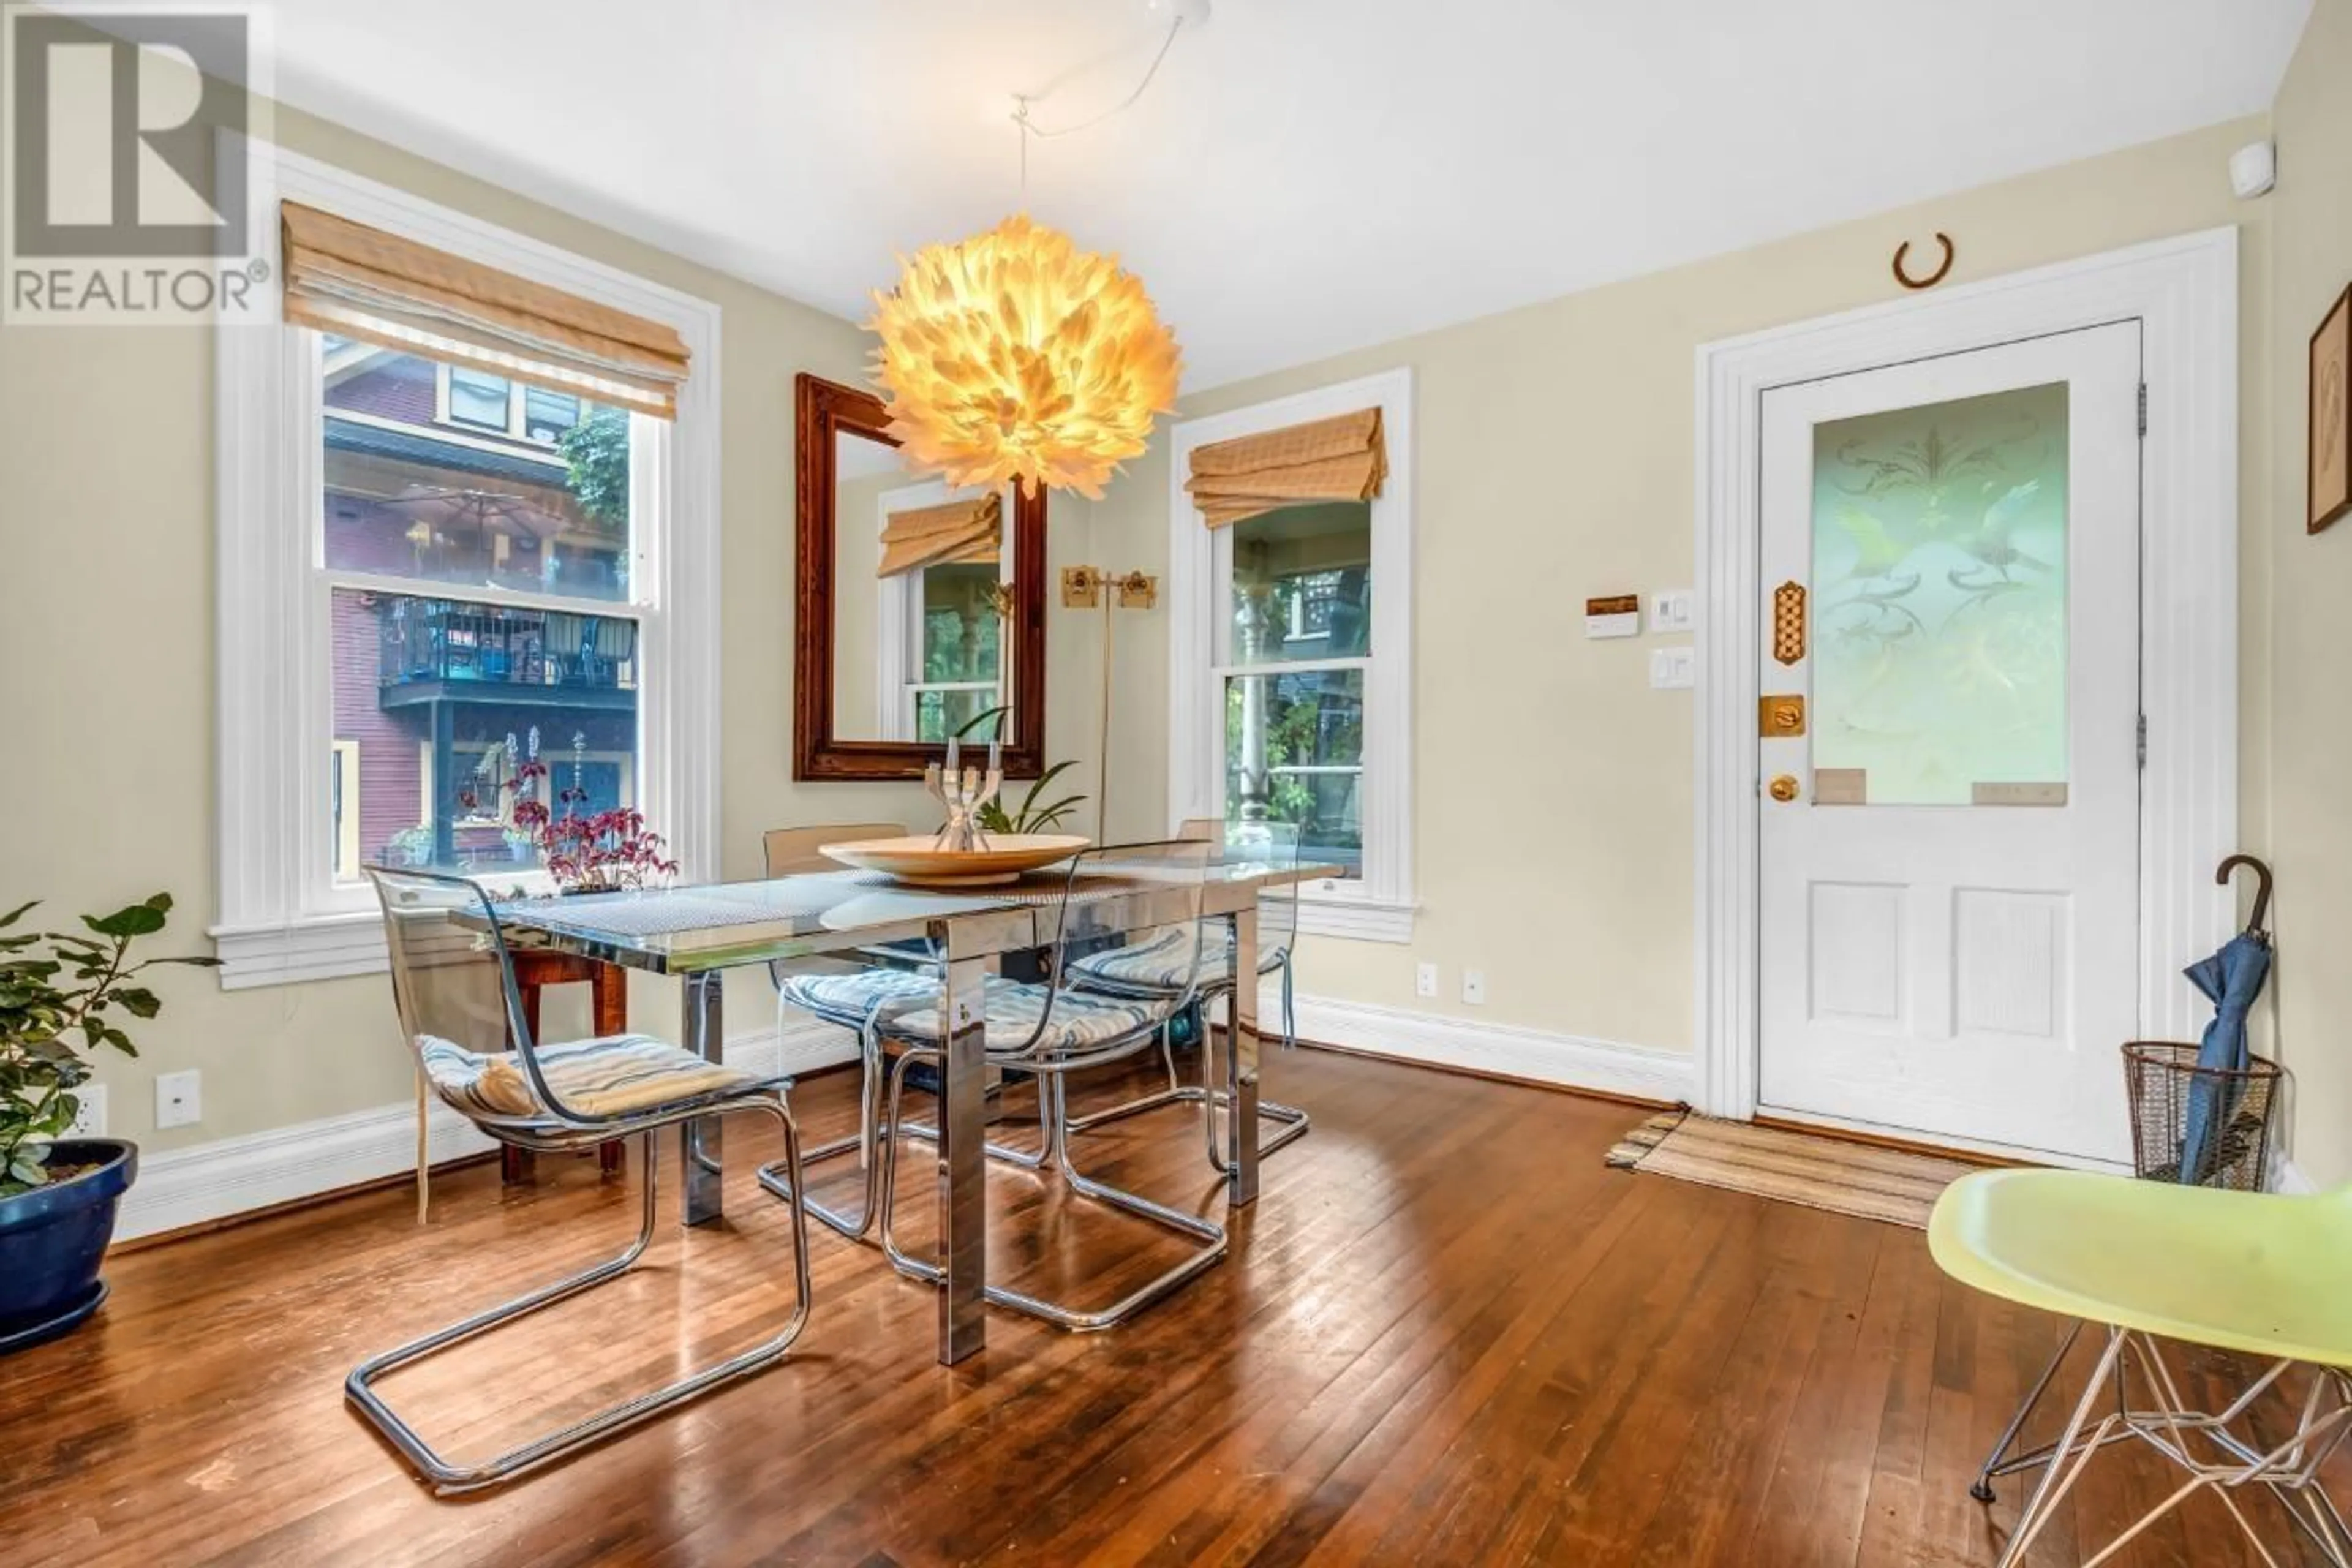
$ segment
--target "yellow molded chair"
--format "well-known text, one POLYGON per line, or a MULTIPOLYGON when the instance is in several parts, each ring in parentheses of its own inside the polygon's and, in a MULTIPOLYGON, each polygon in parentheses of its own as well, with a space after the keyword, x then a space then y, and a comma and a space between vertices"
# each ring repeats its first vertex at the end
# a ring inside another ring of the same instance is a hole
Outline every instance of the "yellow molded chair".
POLYGON ((2352 1566, 2352 1531, 2315 1481, 2321 1465, 2352 1429, 2352 1186, 2309 1197, 2251 1194, 2073 1172, 2002 1170, 1965 1176, 1944 1192, 1928 1222, 1930 1251, 1944 1272, 1974 1289, 2107 1329, 2105 1346, 2000 1561, 2004 1568, 2020 1561, 2094 1455, 2111 1442, 2147 1441, 2181 1468, 2182 1484, 2084 1564, 2102 1563, 2190 1493, 2210 1488, 2226 1504, 2265 1563, 2273 1563, 2233 1494, 2250 1483, 2268 1486, 2332 1563, 2352 1566), (2239 1352, 2267 1363, 2224 1411, 2206 1415, 2188 1406, 2160 1353, 2159 1339, 2239 1352), (2246 1413, 2272 1389, 2290 1395, 2297 1423, 2284 1441, 2251 1437, 2246 1413), (2120 1368, 2127 1349, 2144 1373, 2126 1399, 2120 1368), (2117 1390, 2111 1412, 2093 1418, 2110 1381, 2117 1390))

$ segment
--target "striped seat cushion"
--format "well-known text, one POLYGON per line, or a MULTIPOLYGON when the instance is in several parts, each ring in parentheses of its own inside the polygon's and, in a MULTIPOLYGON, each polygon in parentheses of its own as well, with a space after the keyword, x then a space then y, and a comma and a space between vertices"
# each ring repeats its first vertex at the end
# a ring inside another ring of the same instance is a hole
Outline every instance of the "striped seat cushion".
MULTIPOLYGON (((1102 951, 1076 961, 1071 968, 1080 980, 1092 979, 1113 984, 1176 991, 1184 985, 1192 959, 1192 938, 1182 928, 1167 928, 1150 936, 1148 940, 1102 951)), ((1202 990, 1220 988, 1230 984, 1230 962, 1226 945, 1211 933, 1202 942, 1195 982, 1202 990)), ((1261 974, 1279 968, 1287 944, 1284 940, 1261 940, 1261 974)))
POLYGON ((861 1028, 878 1004, 935 994, 940 982, 935 976, 898 969, 878 968, 850 972, 818 973, 786 975, 779 984, 783 999, 827 1022, 849 1028, 861 1028))
MULTIPOLYGON (((1147 1004, 1063 991, 1053 999, 1050 1025, 1038 1047, 1048 1054, 1072 1055, 1106 1046, 1126 1036, 1148 1037, 1163 1015, 1147 1004)), ((985 983, 985 1047, 992 1051, 1011 1051, 1024 1047, 1037 1026, 1048 995, 1045 986, 990 977, 985 983)), ((889 1016, 886 1032, 893 1037, 936 1045, 940 1038, 940 1014, 936 1004, 889 1016)))
MULTIPOLYGON (((537 1057, 551 1090, 570 1110, 595 1115, 618 1115, 645 1110, 709 1093, 754 1086, 761 1080, 744 1070, 712 1062, 650 1036, 624 1034, 538 1047, 537 1057)), ((420 1040, 420 1052, 432 1087, 448 1103, 469 1117, 508 1121, 542 1118, 546 1114, 517 1058, 508 1053, 477 1053, 445 1039, 428 1036, 420 1040)))

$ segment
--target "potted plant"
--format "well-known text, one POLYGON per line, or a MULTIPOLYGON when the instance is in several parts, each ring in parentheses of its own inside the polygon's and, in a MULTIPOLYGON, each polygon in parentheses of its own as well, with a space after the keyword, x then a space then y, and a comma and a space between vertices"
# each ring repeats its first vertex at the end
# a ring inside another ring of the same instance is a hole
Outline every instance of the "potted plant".
POLYGON ((547 871, 562 894, 604 892, 659 886, 678 870, 677 862, 664 856, 665 840, 649 829, 643 815, 630 805, 583 814, 581 808, 590 796, 580 780, 583 742, 574 742, 573 783, 557 793, 555 811, 539 797, 541 783, 550 777, 548 766, 537 757, 535 735, 532 752, 501 786, 514 795, 510 816, 517 829, 532 835, 547 871))
POLYGON ((163 930, 173 900, 161 893, 107 916, 82 916, 87 933, 21 932, 14 929, 36 902, 0 916, 0 1354, 61 1334, 94 1313, 106 1293, 98 1270, 112 1234, 119 1200, 136 1174, 137 1146, 119 1139, 64 1139, 81 1106, 75 1090, 92 1075, 88 1057, 102 1047, 137 1054, 117 1017, 152 1019, 163 1005, 154 992, 133 982, 154 964, 215 965, 209 955, 131 960, 132 944, 163 930))

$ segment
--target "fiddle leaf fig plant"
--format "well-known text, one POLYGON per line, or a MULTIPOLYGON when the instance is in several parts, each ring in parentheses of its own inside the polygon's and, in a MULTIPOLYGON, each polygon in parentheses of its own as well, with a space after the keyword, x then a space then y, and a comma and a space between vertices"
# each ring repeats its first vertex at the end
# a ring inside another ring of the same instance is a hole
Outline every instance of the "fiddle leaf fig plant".
POLYGON ((164 929, 173 900, 162 892, 108 915, 81 917, 86 932, 20 931, 15 929, 38 900, 0 915, 0 1198, 42 1186, 51 1178, 47 1162, 54 1141, 70 1127, 81 1106, 76 1090, 93 1075, 89 1058, 103 1047, 135 1057, 137 1049, 118 1018, 152 1019, 163 1005, 153 990, 133 983, 145 969, 163 964, 215 967, 219 961, 210 955, 131 959, 134 943, 164 929))

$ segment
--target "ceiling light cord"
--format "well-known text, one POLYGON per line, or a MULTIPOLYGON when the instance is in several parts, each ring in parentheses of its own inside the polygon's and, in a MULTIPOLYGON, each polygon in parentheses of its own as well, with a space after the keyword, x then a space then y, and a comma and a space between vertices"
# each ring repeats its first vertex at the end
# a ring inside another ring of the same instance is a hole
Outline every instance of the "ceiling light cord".
POLYGON ((1181 13, 1173 17, 1167 34, 1137 86, 1119 102, 1087 120, 1052 130, 1036 125, 1032 115, 1033 96, 1014 93, 1015 110, 1011 117, 1018 128, 1021 138, 1021 192, 1024 205, 1026 200, 1029 142, 1032 137, 1053 139, 1089 130, 1132 108, 1150 87, 1183 26, 1186 19, 1181 13))

